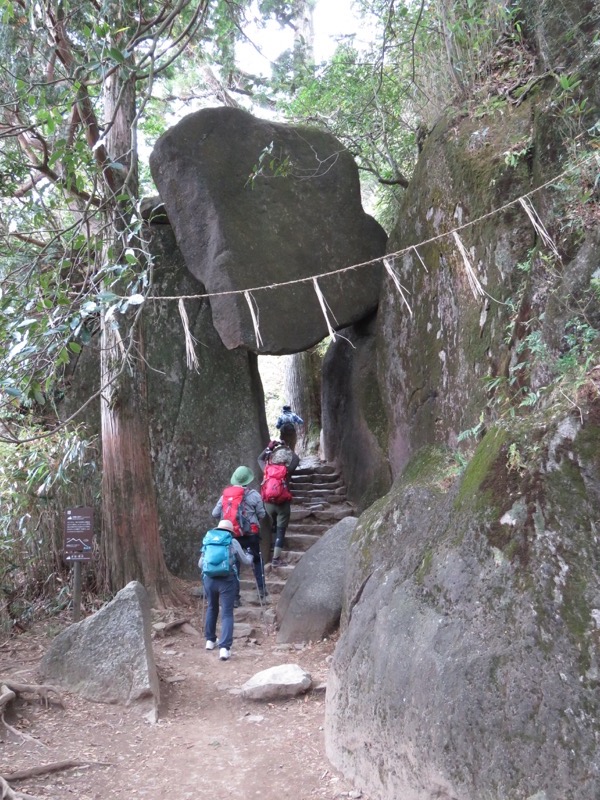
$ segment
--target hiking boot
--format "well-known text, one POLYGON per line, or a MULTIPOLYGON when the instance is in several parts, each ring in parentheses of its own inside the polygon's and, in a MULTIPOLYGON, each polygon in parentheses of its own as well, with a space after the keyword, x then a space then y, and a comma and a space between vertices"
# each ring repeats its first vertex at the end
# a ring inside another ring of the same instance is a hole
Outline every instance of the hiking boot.
POLYGON ((283 561, 279 558, 273 558, 271 562, 271 567, 273 568, 277 568, 283 566, 283 561))
POLYGON ((219 658, 221 661, 225 661, 229 659, 230 657, 230 650, 226 648, 222 647, 219 652, 219 658))
POLYGON ((241 599, 239 598, 235 598, 233 606, 235 608, 239 608, 241 605, 241 599))
POLYGON ((216 645, 214 641, 208 640, 206 642, 205 649, 210 651, 211 650, 215 649, 215 647, 216 645))

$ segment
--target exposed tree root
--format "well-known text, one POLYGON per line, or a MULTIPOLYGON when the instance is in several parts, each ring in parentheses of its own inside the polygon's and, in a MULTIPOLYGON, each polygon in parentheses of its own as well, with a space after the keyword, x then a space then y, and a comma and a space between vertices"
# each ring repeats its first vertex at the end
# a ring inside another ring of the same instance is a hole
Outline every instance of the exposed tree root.
POLYGON ((37 798, 33 795, 17 792, 11 788, 7 780, 14 782, 73 768, 93 765, 110 766, 110 764, 103 762, 85 762, 74 760, 66 760, 15 771, 7 775, 6 779, 0 776, 0 800, 42 800, 42 798, 37 798))
POLYGON ((48 749, 47 745, 28 734, 20 731, 15 728, 8 723, 5 718, 3 712, 0 716, 0 720, 5 727, 15 736, 40 745, 48 749))
POLYGON ((5 776, 10 782, 25 780, 30 778, 78 767, 83 766, 87 766, 91 762, 85 762, 74 760, 66 760, 52 763, 15 771, 5 776))
POLYGON ((0 776, 0 800, 42 800, 42 798, 36 798, 35 796, 14 791, 6 781, 5 779, 0 776))
POLYGON ((53 686, 44 684, 39 685, 35 684, 21 684, 8 679, 0 678, 0 708, 2 708, 18 695, 29 694, 37 695, 44 703, 47 708, 50 702, 50 694, 56 695, 56 703, 64 709, 65 705, 59 690, 53 686), (12 692, 12 696, 7 696, 12 692))
MULTIPOLYGON (((55 694, 57 698, 56 702, 63 708, 65 707, 61 695, 55 687, 48 685, 21 684, 7 679, 0 678, 0 721, 10 732, 19 737, 44 745, 29 735, 17 730, 7 722, 4 715, 5 711, 11 703, 24 694, 33 694, 40 698, 48 708, 50 701, 50 694, 55 694)), ((67 768, 78 765, 78 762, 58 762, 59 765, 49 765, 45 767, 35 767, 9 775, 10 780, 17 780, 67 768)), ((42 800, 31 795, 14 791, 4 777, 0 776, 0 800, 42 800)))

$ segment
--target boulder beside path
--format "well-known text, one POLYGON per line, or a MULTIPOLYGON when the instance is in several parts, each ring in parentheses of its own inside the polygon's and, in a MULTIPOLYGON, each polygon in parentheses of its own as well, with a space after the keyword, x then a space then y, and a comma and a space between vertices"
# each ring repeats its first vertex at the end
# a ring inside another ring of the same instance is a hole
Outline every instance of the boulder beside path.
POLYGON ((241 695, 246 698, 258 701, 289 698, 306 692, 312 686, 312 679, 309 673, 296 664, 283 664, 258 672, 241 687, 241 695))
POLYGON ((132 581, 119 592, 114 599, 90 617, 69 627, 56 636, 42 661, 40 670, 44 680, 78 694, 91 701, 126 705, 143 703, 143 711, 154 710, 157 715, 160 700, 159 683, 152 649, 149 599, 146 590, 138 581, 132 581))
POLYGON ((345 577, 350 538, 358 522, 357 517, 346 517, 335 524, 305 553, 286 582, 277 606, 277 620, 278 624, 277 643, 316 641, 332 633, 339 625, 343 602, 345 577))

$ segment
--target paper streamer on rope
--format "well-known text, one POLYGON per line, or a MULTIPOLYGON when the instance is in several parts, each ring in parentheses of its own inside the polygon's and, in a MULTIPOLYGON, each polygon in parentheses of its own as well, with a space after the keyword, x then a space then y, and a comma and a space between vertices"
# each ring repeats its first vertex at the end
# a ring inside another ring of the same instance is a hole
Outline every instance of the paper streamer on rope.
POLYGON ((453 231, 453 237, 460 253, 463 259, 470 287, 475 299, 477 299, 486 295, 471 263, 469 254, 464 244, 457 233, 453 231))
POLYGON ((422 265, 426 273, 428 273, 428 270, 425 264, 416 247, 417 246, 412 246, 412 249, 418 258, 422 265))
POLYGON ((196 341, 191 333, 188 316, 185 307, 183 299, 179 299, 178 304, 178 308, 182 323, 184 334, 186 353, 186 362, 188 369, 193 369, 198 371, 199 364, 195 350, 195 345, 196 341))
MULTIPOLYGON (((334 342, 336 339, 336 334, 331 324, 328 316, 327 311, 328 306, 325 299, 319 286, 316 278, 313 278, 313 285, 323 313, 329 333, 329 334, 334 342)), ((336 323, 335 316, 332 314, 336 323)))
POLYGON ((262 337, 260 333, 259 327, 258 306, 252 295, 248 291, 244 291, 244 295, 249 308, 254 328, 256 341, 258 347, 261 347, 263 343, 262 337))
POLYGON ((399 293, 409 312, 411 317, 413 314, 411 307, 405 295, 405 292, 409 292, 401 284, 398 276, 392 265, 390 257, 384 257, 383 263, 390 277, 394 283, 399 293))
POLYGON ((520 197, 519 202, 526 212, 535 230, 543 242, 553 253, 560 261, 560 255, 553 241, 534 207, 528 199, 524 197, 520 197))

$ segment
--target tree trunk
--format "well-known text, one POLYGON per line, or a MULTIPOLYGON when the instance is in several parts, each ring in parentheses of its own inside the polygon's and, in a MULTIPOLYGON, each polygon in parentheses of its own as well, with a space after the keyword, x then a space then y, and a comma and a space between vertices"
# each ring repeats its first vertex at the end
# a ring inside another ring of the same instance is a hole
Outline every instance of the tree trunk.
POLYGON ((318 452, 319 446, 321 423, 321 369, 323 357, 322 349, 320 344, 313 349, 287 357, 284 370, 284 391, 286 402, 290 404, 293 410, 303 418, 305 423, 303 429, 299 435, 296 449, 299 454, 313 454, 318 452))
POLYGON ((106 387, 103 392, 101 406, 103 468, 102 479, 103 515, 103 541, 108 587, 115 592, 132 580, 139 580, 148 591, 153 605, 163 605, 172 599, 170 577, 165 564, 159 534, 157 502, 151 464, 147 406, 146 382, 140 326, 136 325, 131 333, 134 337, 132 352, 128 359, 127 368, 119 375, 123 362, 119 331, 111 325, 104 323, 102 339, 102 384, 106 387))
MULTIPOLYGON (((139 314, 129 311, 123 314, 118 311, 103 320, 101 358, 101 377, 103 389, 101 397, 103 540, 107 585, 111 591, 117 591, 132 580, 139 580, 148 591, 153 605, 164 605, 176 598, 164 559, 159 534, 158 509, 151 462, 144 349, 139 314)), ((112 165, 104 173, 112 199, 110 223, 113 235, 106 254, 114 263, 121 263, 125 248, 133 245, 127 230, 137 192, 137 166, 134 146, 136 100, 133 68, 124 81, 119 70, 106 81, 104 100, 105 120, 110 124, 105 145, 112 165)))

